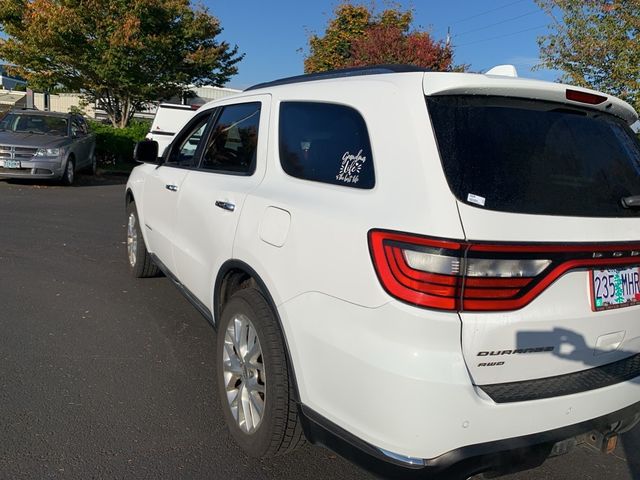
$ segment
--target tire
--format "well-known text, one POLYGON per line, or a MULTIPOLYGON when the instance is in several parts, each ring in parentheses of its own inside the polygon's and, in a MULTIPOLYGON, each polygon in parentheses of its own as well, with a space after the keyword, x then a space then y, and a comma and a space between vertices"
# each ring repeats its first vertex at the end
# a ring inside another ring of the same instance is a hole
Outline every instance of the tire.
POLYGON ((135 202, 130 202, 127 207, 127 253, 129 268, 132 275, 137 278, 156 277, 159 273, 159 269, 152 259, 146 247, 141 231, 135 202))
POLYGON ((91 158, 91 162, 87 168, 86 169, 87 173, 91 175, 95 176, 97 172, 97 158, 95 154, 96 153, 94 153, 91 158))
POLYGON ((252 457, 265 458, 288 453, 306 442, 298 416, 293 384, 289 372, 283 337, 278 322, 263 295, 254 288, 246 288, 235 293, 224 307, 217 333, 217 352, 216 371, 219 399, 228 428, 236 442, 252 457), (248 409, 250 415, 244 415, 248 409), (234 336, 240 340, 234 341, 234 336), (246 400, 238 402, 240 398, 246 400))
POLYGON ((61 179, 61 183, 66 186, 72 186, 75 180, 75 161, 71 156, 67 161, 65 165, 65 169, 62 175, 61 179))

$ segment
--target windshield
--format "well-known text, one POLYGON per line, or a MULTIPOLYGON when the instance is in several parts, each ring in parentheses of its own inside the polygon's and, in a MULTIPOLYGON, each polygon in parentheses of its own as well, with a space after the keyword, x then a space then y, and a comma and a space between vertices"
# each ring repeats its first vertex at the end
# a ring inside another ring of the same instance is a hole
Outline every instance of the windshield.
POLYGON ((53 116, 41 115, 30 113, 9 113, 4 117, 0 123, 0 130, 29 133, 40 134, 63 136, 67 136, 67 119, 53 116))
POLYGON ((640 143, 629 127, 621 120, 609 114, 556 103, 500 97, 463 95, 428 97, 426 101, 436 135, 443 166, 450 188, 460 201, 482 208, 516 213, 575 216, 608 217, 637 216, 640 210, 623 208, 622 198, 640 195, 640 143))

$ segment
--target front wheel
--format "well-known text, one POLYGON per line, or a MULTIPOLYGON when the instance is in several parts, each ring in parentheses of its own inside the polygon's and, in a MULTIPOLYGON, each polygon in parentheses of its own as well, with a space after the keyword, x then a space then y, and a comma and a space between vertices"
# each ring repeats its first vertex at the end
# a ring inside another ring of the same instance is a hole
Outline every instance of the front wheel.
POLYGON ((224 307, 218 328, 216 373, 220 402, 228 428, 236 442, 251 456, 264 458, 286 453, 293 450, 305 442, 297 411, 293 383, 289 373, 283 338, 278 322, 261 292, 253 288, 246 288, 235 293, 224 307))
POLYGON ((61 178, 61 183, 66 186, 69 186, 73 184, 75 180, 75 163, 73 158, 69 158, 66 163, 64 172, 61 178))
POLYGON ((129 265, 129 269, 133 276, 137 278, 152 277, 159 275, 159 269, 148 252, 141 231, 135 202, 130 202, 127 208, 127 254, 129 265))

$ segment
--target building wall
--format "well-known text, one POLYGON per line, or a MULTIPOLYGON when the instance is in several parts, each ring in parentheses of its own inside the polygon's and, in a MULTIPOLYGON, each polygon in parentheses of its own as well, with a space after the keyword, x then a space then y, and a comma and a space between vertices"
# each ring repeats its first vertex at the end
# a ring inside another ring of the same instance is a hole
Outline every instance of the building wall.
MULTIPOLYGON (((82 108, 88 118, 106 118, 106 112, 95 108, 95 104, 81 107, 82 97, 80 94, 70 93, 62 94, 49 94, 49 110, 55 112, 68 113, 72 107, 82 108)), ((216 87, 194 87, 192 90, 195 96, 188 99, 188 103, 194 105, 199 105, 240 92, 240 90, 216 87)), ((146 109, 136 113, 135 117, 151 119, 155 116, 157 105, 153 104, 146 109)), ((34 107, 39 110, 45 110, 44 93, 34 93, 34 107)), ((172 103, 181 104, 180 98, 175 98, 163 103, 172 103)))
MULTIPOLYGON (((72 93, 65 93, 61 94, 49 94, 49 111, 56 112, 68 113, 72 107, 81 108, 88 117, 95 118, 95 109, 93 105, 82 106, 82 99, 81 95, 72 93)), ((44 93, 34 93, 34 107, 39 110, 44 110, 45 108, 44 93)))

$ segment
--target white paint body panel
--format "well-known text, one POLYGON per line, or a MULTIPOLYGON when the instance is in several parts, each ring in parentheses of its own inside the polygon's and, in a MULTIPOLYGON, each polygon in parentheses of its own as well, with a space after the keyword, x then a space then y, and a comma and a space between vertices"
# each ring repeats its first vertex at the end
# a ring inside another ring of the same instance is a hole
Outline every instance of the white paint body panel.
MULTIPOLYGON (((458 447, 541 432, 577 423, 626 407, 640 399, 640 385, 636 382, 627 382, 591 392, 542 400, 497 405, 474 388, 459 348, 459 323, 456 314, 439 314, 393 302, 374 309, 368 309, 317 293, 310 293, 287 302, 279 310, 287 332, 303 402, 335 423, 372 444, 390 451, 420 458, 432 458, 458 447)), ((575 369, 587 368, 581 361, 575 361, 575 369)))
MULTIPOLYGON (((144 233, 148 247, 153 253, 166 250, 165 239, 173 239, 174 272, 211 311, 217 271, 225 260, 240 260, 257 272, 273 299, 281 320, 302 403, 351 433, 379 448, 407 456, 430 459, 455 448, 551 430, 601 416, 640 401, 640 384, 629 382, 566 397, 497 405, 473 385, 545 377, 582 370, 613 361, 640 350, 640 306, 596 314, 589 309, 586 272, 572 272, 559 279, 530 305, 516 312, 469 314, 446 313, 409 306, 393 299, 382 288, 374 270, 366 237, 372 227, 453 239, 526 242, 606 242, 640 240, 640 223, 634 219, 584 219, 507 214, 457 203, 446 182, 423 96, 453 93, 501 94, 563 102, 566 86, 517 78, 449 73, 406 73, 300 83, 247 92, 206 105, 203 109, 230 104, 268 92, 261 115, 258 166, 255 176, 216 179, 206 172, 190 172, 184 181, 173 235, 144 233), (281 101, 326 101, 350 106, 363 114, 370 137, 376 182, 374 189, 364 190, 308 181, 287 176, 279 163, 278 116, 281 101), (578 333, 569 340, 579 343, 577 353, 514 358, 507 369, 482 371, 474 365, 476 350, 498 347, 505 350, 528 338, 558 339, 563 330, 578 333), (222 221, 230 215, 211 206, 216 199, 236 203, 233 222, 222 221), (601 355, 593 354, 598 345, 611 350, 601 355), (620 331, 623 338, 614 350, 610 347, 616 340, 620 331)), ((134 197, 146 199, 138 207, 142 224, 162 215, 147 203, 149 186, 154 183, 155 167, 145 165, 133 170, 128 186, 134 197)), ((632 123, 637 117, 632 108, 617 99, 608 98, 609 110, 632 123)))

